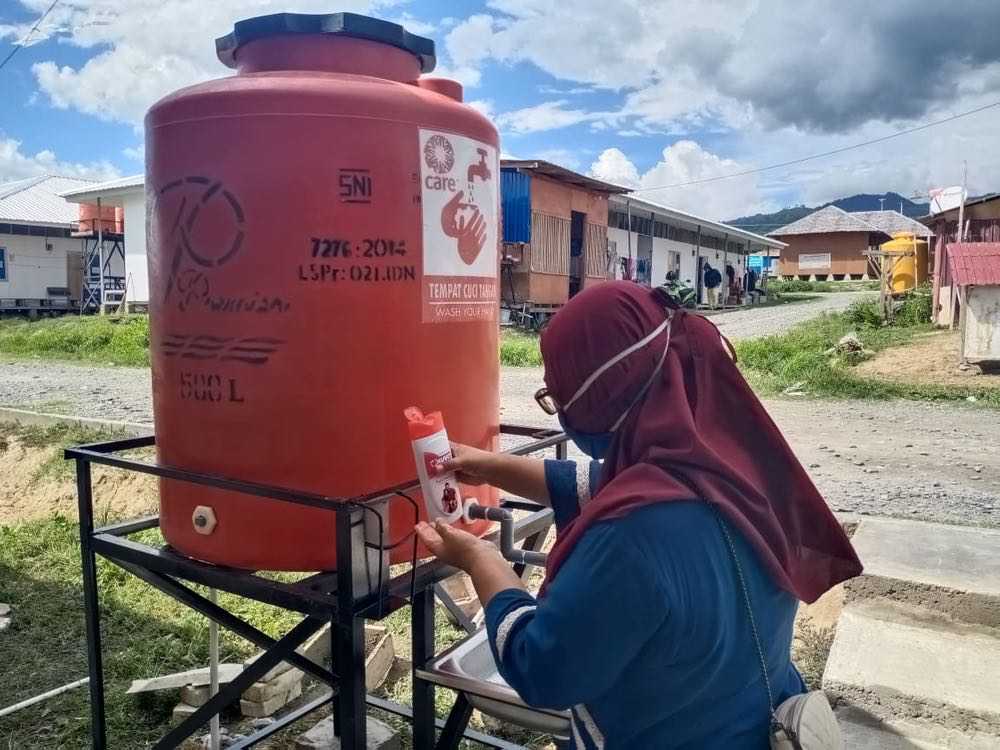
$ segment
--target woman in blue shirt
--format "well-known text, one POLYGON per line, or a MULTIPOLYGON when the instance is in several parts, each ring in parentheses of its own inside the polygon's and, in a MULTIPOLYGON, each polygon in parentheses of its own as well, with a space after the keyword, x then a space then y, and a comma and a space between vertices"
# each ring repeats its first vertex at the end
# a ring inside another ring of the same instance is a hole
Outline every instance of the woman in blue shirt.
POLYGON ((556 414, 574 443, 600 462, 585 466, 492 454, 460 446, 451 465, 468 482, 488 483, 553 506, 558 532, 541 597, 532 597, 491 545, 445 525, 417 527, 430 551, 470 573, 484 607, 491 646, 502 675, 530 706, 571 710, 574 746, 582 750, 660 748, 767 749, 772 708, 805 688, 789 657, 797 601, 812 601, 838 582, 860 572, 860 566, 842 530, 736 368, 715 327, 703 319, 672 309, 666 296, 627 282, 608 283, 581 292, 555 316, 541 339, 547 387, 536 396, 545 410, 556 414))

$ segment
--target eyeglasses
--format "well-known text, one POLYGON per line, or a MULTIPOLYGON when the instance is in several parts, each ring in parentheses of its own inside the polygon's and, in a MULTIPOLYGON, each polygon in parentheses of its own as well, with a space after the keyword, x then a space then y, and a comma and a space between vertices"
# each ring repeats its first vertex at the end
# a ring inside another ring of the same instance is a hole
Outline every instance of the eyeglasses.
POLYGON ((559 410, 558 404, 554 398, 550 393, 547 387, 543 387, 536 391, 534 398, 536 402, 543 411, 552 417, 557 414, 559 410))

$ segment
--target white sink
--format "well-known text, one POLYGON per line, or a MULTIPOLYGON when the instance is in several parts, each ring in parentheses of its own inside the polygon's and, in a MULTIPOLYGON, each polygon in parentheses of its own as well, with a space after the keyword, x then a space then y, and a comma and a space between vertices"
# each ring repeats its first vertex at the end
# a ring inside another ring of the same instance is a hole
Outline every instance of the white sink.
POLYGON ((553 735, 561 739, 567 739, 570 732, 569 713, 528 707, 499 674, 487 638, 486 630, 482 629, 449 649, 435 659, 426 669, 418 670, 418 675, 427 681, 466 693, 471 704, 483 713, 500 720, 533 730, 553 735))

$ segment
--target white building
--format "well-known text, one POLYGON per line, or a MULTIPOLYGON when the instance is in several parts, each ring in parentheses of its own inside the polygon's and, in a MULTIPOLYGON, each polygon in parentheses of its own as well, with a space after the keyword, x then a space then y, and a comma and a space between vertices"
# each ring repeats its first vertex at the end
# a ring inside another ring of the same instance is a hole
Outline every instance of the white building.
POLYGON ((747 269, 747 255, 785 247, 782 242, 728 225, 627 195, 614 195, 609 198, 608 238, 618 258, 617 277, 624 278, 631 266, 633 279, 655 286, 664 283, 668 271, 677 271, 681 281, 701 290, 703 285, 700 270, 706 262, 723 273, 727 265, 733 266, 737 279, 742 279, 747 269))
POLYGON ((146 220, 144 178, 141 174, 101 183, 91 183, 86 186, 63 193, 65 200, 78 204, 93 204, 101 208, 114 207, 124 210, 124 296, 129 305, 142 307, 149 304, 149 288, 146 252, 146 220))
POLYGON ((81 179, 53 175, 43 175, 0 185, 0 312, 50 312, 77 308, 80 299, 83 273, 83 245, 80 239, 74 237, 79 215, 79 207, 61 197, 61 193, 95 184, 81 179))

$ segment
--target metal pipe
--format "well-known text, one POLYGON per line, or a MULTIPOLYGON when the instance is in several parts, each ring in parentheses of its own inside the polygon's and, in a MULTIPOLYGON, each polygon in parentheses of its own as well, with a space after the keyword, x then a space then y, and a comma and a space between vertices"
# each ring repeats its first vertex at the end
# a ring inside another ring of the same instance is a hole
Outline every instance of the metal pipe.
POLYGON ((20 710, 31 706, 89 683, 89 678, 84 678, 25 700, 2 709, 0 709, 0 717, 6 716, 14 713, 20 710))
POLYGON ((500 524, 500 533, 499 548, 503 558, 513 563, 541 567, 545 566, 547 559, 547 554, 514 547, 514 518, 511 512, 502 508, 481 505, 474 501, 466 502, 465 513, 468 521, 474 519, 494 521, 500 524))
MULTIPOLYGON (((209 619, 210 680, 210 694, 213 698, 219 692, 219 632, 217 622, 213 619, 209 619)), ((210 738, 211 750, 220 750, 221 745, 219 713, 212 716, 210 723, 210 738)), ((216 588, 209 588, 209 599, 212 604, 218 604, 217 592, 216 588)))

